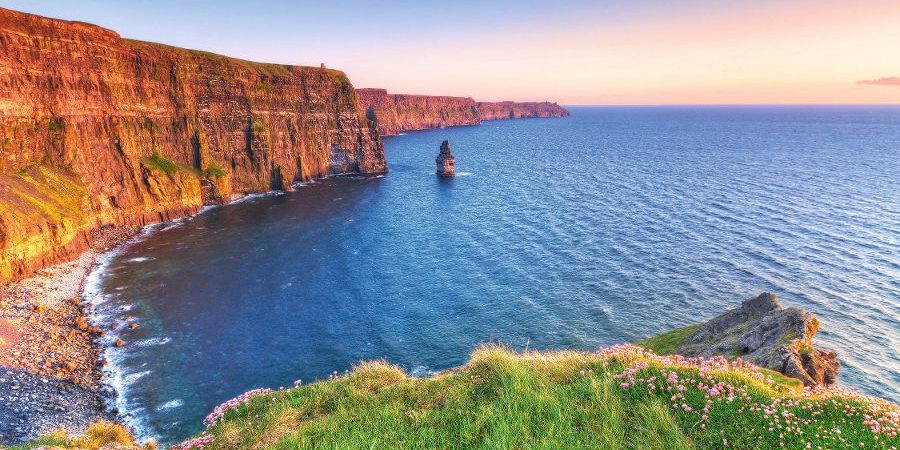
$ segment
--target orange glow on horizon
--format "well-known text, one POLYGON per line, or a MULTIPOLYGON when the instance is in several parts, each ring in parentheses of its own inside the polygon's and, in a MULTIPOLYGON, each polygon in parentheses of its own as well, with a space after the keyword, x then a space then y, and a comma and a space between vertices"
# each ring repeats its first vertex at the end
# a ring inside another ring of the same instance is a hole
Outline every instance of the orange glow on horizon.
POLYGON ((398 58, 340 62, 358 87, 386 87, 390 92, 470 96, 480 100, 551 100, 566 104, 822 104, 900 104, 900 87, 889 83, 859 83, 864 80, 900 77, 900 1, 841 2, 801 2, 785 5, 690 8, 668 16, 647 15, 600 27, 585 22, 542 30, 520 30, 485 41, 483 37, 430 40, 405 45, 398 58))

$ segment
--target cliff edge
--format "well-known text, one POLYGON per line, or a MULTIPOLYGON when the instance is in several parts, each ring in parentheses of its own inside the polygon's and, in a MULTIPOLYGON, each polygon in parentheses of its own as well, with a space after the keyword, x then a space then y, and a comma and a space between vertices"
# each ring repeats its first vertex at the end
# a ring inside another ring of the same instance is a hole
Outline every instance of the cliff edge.
POLYGON ((57 261, 70 259, 88 247, 91 230, 104 225, 143 225, 194 213, 204 204, 222 202, 240 194, 290 188, 297 181, 343 173, 377 174, 387 171, 382 143, 375 128, 359 108, 356 92, 343 72, 328 69, 257 63, 204 52, 124 39, 113 31, 85 23, 65 21, 0 9, 0 284, 57 261))
POLYGON ((543 117, 568 117, 570 112, 557 104, 549 102, 477 102, 469 97, 458 97, 398 94, 389 94, 385 89, 361 88, 357 92, 361 107, 365 112, 367 118, 376 123, 380 134, 384 136, 396 135, 403 131, 407 131, 465 125, 477 125, 483 121, 543 117))

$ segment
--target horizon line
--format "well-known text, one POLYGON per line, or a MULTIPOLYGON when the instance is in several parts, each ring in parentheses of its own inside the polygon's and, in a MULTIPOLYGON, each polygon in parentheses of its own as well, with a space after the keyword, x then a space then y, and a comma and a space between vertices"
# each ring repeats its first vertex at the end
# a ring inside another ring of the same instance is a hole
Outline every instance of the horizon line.
POLYGON ((723 107, 734 106, 875 106, 900 107, 900 103, 645 103, 567 103, 557 102, 560 106, 569 107, 587 107, 592 106, 601 107, 605 106, 628 107, 644 107, 677 106, 688 107, 697 106, 719 106, 723 107))

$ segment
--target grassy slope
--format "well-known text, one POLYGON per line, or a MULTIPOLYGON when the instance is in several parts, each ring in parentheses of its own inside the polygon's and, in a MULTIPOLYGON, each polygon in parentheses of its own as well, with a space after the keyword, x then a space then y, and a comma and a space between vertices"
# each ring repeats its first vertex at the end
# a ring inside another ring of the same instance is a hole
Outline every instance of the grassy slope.
MULTIPOLYGON (((232 402, 192 444, 176 446, 172 449, 466 449, 568 449, 591 448, 616 449, 900 449, 900 406, 839 389, 825 391, 803 390, 798 381, 723 358, 688 359, 678 356, 660 356, 629 344, 592 353, 581 352, 515 353, 500 347, 484 347, 473 353, 468 365, 428 378, 410 378, 400 369, 383 362, 362 363, 345 376, 296 388, 247 396, 249 400, 232 402)), ((680 329, 640 343, 662 351, 671 350, 692 330, 680 329)), ((97 448, 78 445, 86 440, 56 435, 16 449, 34 448, 37 443, 60 445, 64 448, 97 448)))
POLYGON ((152 442, 142 445, 136 443, 127 429, 119 424, 99 422, 90 426, 81 437, 70 437, 64 432, 59 432, 41 437, 32 442, 18 446, 11 447, 10 450, 63 449, 96 450, 114 448, 118 450, 156 450, 157 446, 152 442))
MULTIPOLYGON (((486 347, 475 352, 467 365, 431 378, 417 379, 406 376, 400 369, 385 363, 364 363, 345 376, 307 386, 254 396, 247 402, 230 410, 204 433, 213 440, 203 448, 210 449, 455 448, 505 449, 509 448, 738 449, 801 448, 900 448, 896 434, 873 433, 863 416, 873 413, 867 399, 852 396, 810 395, 804 398, 747 368, 731 366, 722 360, 711 366, 697 366, 682 359, 659 357, 628 346, 598 353, 563 352, 515 354, 498 347, 486 347), (721 381, 722 394, 710 395, 709 386, 721 381), (701 418, 707 399, 711 406, 706 419, 701 418), (666 381, 674 372, 679 379, 674 384, 666 381)), ((895 405, 882 405, 878 407, 898 413, 895 405)), ((896 428, 900 415, 885 423, 896 428)))
MULTIPOLYGON (((677 328, 659 335, 643 339, 636 342, 636 345, 652 351, 660 355, 670 355, 674 353, 679 344, 700 328, 701 324, 695 324, 688 326, 677 328)), ((795 378, 788 377, 778 372, 772 370, 761 368, 760 371, 772 378, 775 383, 792 390, 799 390, 803 388, 803 382, 795 378)))
POLYGON ((662 334, 637 341, 636 345, 653 351, 658 354, 663 355, 672 354, 678 345, 696 331, 700 328, 701 324, 696 324, 678 328, 662 334))

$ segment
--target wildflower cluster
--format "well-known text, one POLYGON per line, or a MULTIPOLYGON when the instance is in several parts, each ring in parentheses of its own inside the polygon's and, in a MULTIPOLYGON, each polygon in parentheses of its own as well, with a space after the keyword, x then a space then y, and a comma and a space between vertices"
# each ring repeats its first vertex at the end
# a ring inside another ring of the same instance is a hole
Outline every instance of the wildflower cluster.
POLYGON ((203 434, 197 437, 172 446, 168 449, 173 450, 200 450, 204 448, 212 442, 213 436, 209 434, 203 434))
MULTIPOLYGON (((660 356, 636 346, 621 345, 601 350, 598 354, 603 358, 618 361, 627 367, 614 377, 622 389, 636 389, 664 399, 667 405, 692 427, 703 431, 714 428, 710 422, 717 418, 716 425, 721 426, 729 415, 757 415, 760 426, 745 431, 748 438, 785 448, 867 448, 865 440, 880 443, 879 447, 895 450, 900 430, 900 407, 885 400, 866 396, 856 391, 833 387, 804 388, 799 394, 753 395, 750 382, 736 382, 741 379, 758 382, 776 392, 774 381, 755 366, 739 358, 730 362, 725 357, 689 358, 678 356, 660 356), (854 435, 859 443, 842 433, 851 418, 858 418, 872 432, 871 436, 854 435)), ((729 446, 727 439, 723 438, 723 445, 729 446)))
POLYGON ((255 396, 272 392, 272 389, 262 388, 249 391, 223 403, 218 406, 208 415, 206 417, 203 422, 208 427, 213 425, 224 416, 226 412, 248 401, 255 396))

